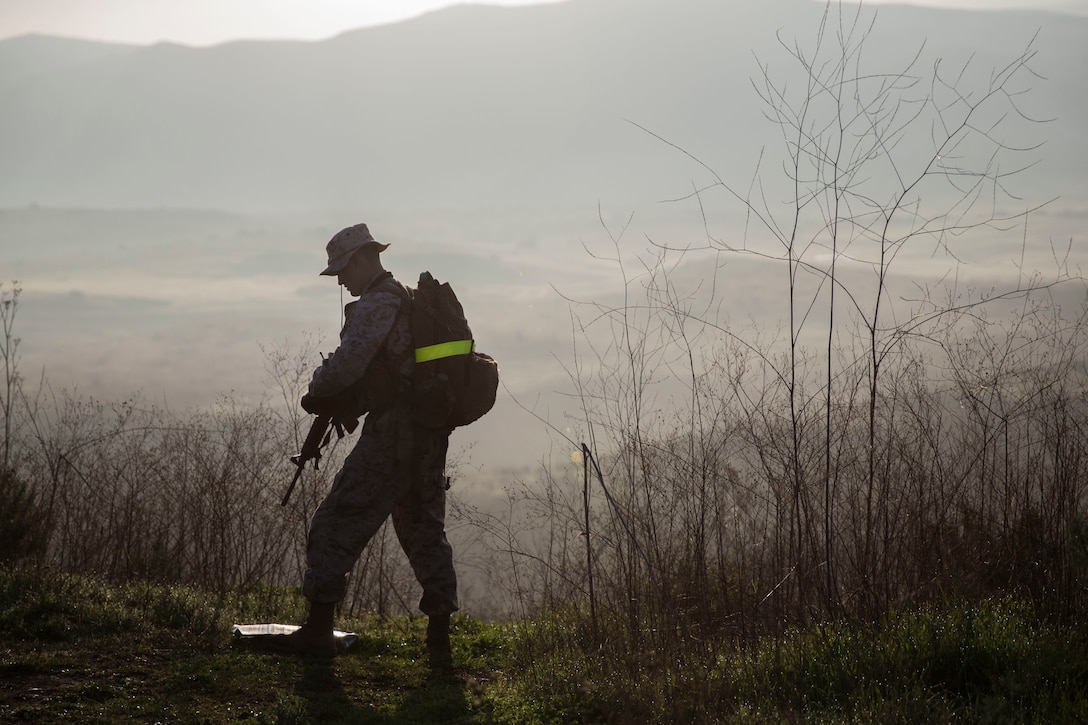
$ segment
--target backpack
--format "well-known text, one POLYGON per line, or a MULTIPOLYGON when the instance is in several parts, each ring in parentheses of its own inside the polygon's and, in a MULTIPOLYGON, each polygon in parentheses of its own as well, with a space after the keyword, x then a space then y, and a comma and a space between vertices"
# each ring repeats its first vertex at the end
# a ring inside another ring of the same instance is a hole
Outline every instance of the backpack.
POLYGON ((412 334, 415 359, 412 378, 412 402, 414 421, 423 427, 439 429, 468 425, 487 413, 495 403, 499 377, 497 363, 493 358, 476 350, 473 336, 461 305, 449 283, 440 283, 427 271, 421 273, 416 290, 409 290, 412 334))

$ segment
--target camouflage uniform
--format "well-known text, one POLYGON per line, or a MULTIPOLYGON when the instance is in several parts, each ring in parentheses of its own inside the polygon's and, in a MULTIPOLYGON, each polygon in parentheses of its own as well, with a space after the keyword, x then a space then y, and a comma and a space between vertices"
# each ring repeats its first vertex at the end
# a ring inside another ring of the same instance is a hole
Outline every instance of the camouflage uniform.
MULTIPOLYGON (((307 563, 302 592, 312 602, 339 602, 345 595, 347 574, 387 517, 392 516, 395 532, 424 591, 419 607, 426 616, 447 614, 458 609, 452 550, 445 533, 445 462, 449 431, 431 431, 412 425, 408 397, 399 394, 389 408, 367 414, 358 441, 336 476, 332 488, 312 517, 307 542, 307 563)), ((411 342, 409 314, 397 315, 402 300, 396 293, 376 284, 393 278, 384 271, 360 299, 347 305, 340 346, 315 372, 308 391, 315 396, 334 396, 359 379, 371 363, 380 365, 411 364, 411 342)))

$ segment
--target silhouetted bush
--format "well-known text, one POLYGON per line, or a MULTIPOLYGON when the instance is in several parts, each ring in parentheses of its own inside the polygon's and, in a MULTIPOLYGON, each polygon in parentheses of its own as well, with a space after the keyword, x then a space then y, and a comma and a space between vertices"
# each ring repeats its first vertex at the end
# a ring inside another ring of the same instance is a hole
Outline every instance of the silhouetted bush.
POLYGON ((39 560, 44 554, 49 537, 49 523, 30 486, 9 469, 0 468, 0 563, 16 563, 39 560))

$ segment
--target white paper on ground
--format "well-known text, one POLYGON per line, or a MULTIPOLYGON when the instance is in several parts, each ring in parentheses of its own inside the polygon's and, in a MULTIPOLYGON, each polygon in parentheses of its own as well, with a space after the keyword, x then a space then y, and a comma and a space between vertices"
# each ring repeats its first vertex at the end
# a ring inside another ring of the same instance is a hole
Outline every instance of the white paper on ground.
MULTIPOLYGON (((271 623, 261 624, 233 624, 233 632, 235 636, 245 637, 275 634, 284 635, 292 633, 298 629, 299 625, 271 623)), ((334 634, 344 649, 350 647, 357 639, 357 634, 334 629, 334 634)))

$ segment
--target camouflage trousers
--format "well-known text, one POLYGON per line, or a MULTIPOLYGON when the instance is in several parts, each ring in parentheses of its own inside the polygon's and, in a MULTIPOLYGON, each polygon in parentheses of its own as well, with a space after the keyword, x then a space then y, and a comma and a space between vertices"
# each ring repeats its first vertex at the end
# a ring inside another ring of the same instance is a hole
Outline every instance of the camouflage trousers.
POLYGON ((367 415, 358 441, 335 478, 331 489, 311 519, 308 537, 303 593, 311 602, 338 602, 345 596, 347 576, 370 541, 390 515, 398 539, 423 590, 419 608, 427 616, 457 611, 457 585, 450 545, 445 534, 445 461, 448 443, 448 433, 412 427, 407 410, 399 406, 381 416, 367 415))

